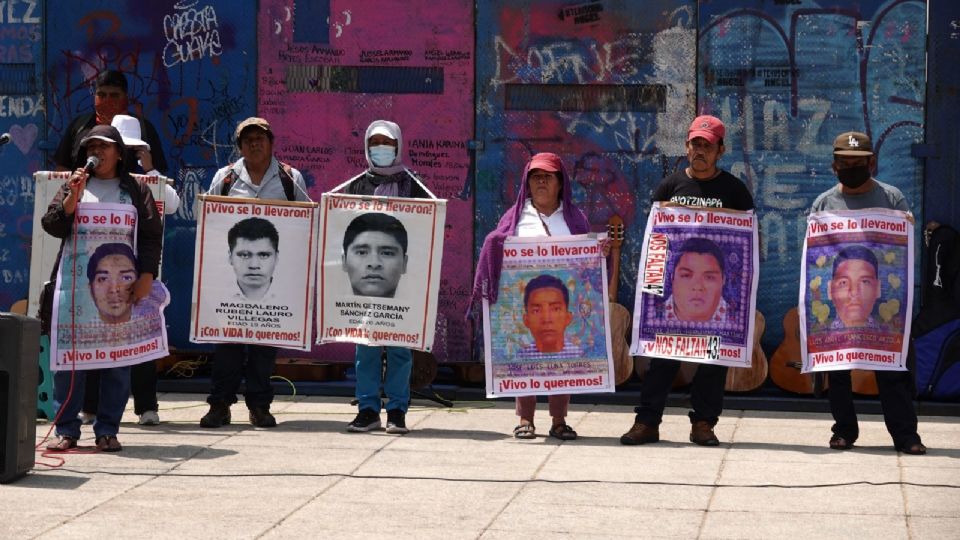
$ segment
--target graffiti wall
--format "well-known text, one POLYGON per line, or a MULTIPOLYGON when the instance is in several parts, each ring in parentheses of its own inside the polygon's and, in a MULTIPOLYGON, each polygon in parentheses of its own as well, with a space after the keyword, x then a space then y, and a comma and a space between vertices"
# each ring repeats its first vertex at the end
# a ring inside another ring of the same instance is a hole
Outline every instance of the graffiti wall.
POLYGON ((837 183, 831 168, 833 139, 840 133, 853 130, 866 132, 872 137, 880 166, 875 177, 901 189, 916 215, 921 216, 922 163, 911 155, 911 145, 923 140, 926 2, 911 0, 843 2, 806 1, 783 2, 721 0, 701 3, 699 17, 698 110, 718 116, 727 124, 726 154, 721 164, 743 179, 753 191, 761 222, 761 269, 758 308, 770 322, 763 342, 770 347, 782 340, 782 328, 776 322, 797 302, 800 262, 806 213, 816 196, 837 183))
POLYGON ((163 278, 172 294, 172 302, 166 311, 172 347, 193 347, 187 339, 196 221, 193 211, 195 198, 207 188, 216 169, 238 158, 232 139, 236 122, 256 113, 255 92, 256 39, 254 3, 219 0, 182 0, 175 2, 141 2, 133 0, 95 0, 79 3, 68 0, 47 1, 45 86, 47 111, 46 139, 53 151, 73 117, 93 111, 92 81, 103 68, 117 69, 127 74, 130 109, 150 121, 158 131, 169 166, 166 175, 174 179, 183 203, 175 214, 166 218, 163 278))
MULTIPOLYGON (((373 120, 386 119, 400 124, 403 136, 401 155, 406 165, 418 174, 435 195, 449 200, 448 207, 436 337, 433 352, 439 361, 469 361, 471 333, 463 318, 472 276, 473 199, 471 189, 472 172, 468 146, 473 134, 473 3, 465 0, 438 2, 419 0, 387 5, 372 0, 356 1, 261 0, 259 19, 259 112, 276 126, 282 126, 275 149, 279 157, 306 172, 311 179, 313 198, 367 169, 363 140, 366 128, 373 120)), ((326 358, 353 360, 353 347, 326 345, 317 349, 326 358)))
POLYGON ((548 151, 561 155, 574 184, 573 200, 586 212, 594 230, 604 230, 611 215, 621 215, 626 225, 619 293, 621 304, 632 305, 641 241, 652 190, 662 177, 675 169, 684 153, 685 134, 695 110, 696 2, 677 0, 645 1, 642 11, 629 1, 566 2, 550 1, 522 4, 503 0, 478 4, 477 104, 477 131, 483 147, 477 158, 476 247, 496 224, 503 211, 515 202, 524 165, 534 153, 548 151))
MULTIPOLYGON (((315 197, 364 169, 362 136, 369 122, 380 117, 397 121, 404 129, 404 160, 438 196, 450 199, 436 354, 441 361, 467 361, 475 348, 471 328, 462 322, 479 243, 515 198, 524 162, 538 150, 560 153, 573 179, 574 197, 599 231, 615 213, 626 221, 619 302, 631 306, 641 233, 653 188, 661 178, 684 164, 683 140, 690 118, 701 112, 716 114, 727 123, 726 153, 720 165, 744 179, 755 195, 762 226, 762 265, 759 306, 769 321, 763 343, 769 351, 783 338, 778 322, 796 299, 804 215, 812 200, 836 181, 830 168, 831 141, 842 130, 864 130, 873 137, 879 157, 878 178, 903 189, 917 215, 949 221, 960 202, 956 185, 955 74, 949 69, 960 38, 957 11, 952 3, 936 3, 931 16, 930 51, 925 50, 927 7, 923 0, 810 1, 656 0, 639 3, 622 0, 516 2, 512 0, 384 3, 371 0, 173 0, 164 3, 123 0, 9 0, 0 7, 0 134, 11 134, 0 154, 0 310, 27 296, 33 207, 32 171, 52 167, 50 158, 71 119, 93 110, 92 79, 103 68, 119 69, 128 76, 130 108, 156 125, 183 205, 167 222, 163 276, 174 296, 168 314, 172 346, 196 349, 187 339, 195 234, 194 202, 218 168, 238 158, 231 134, 241 118, 258 113, 275 124, 278 156, 302 170, 315 197), (931 83, 925 83, 925 52, 931 56, 931 83), (924 140, 924 104, 931 129, 924 140)), ((313 352, 347 360, 349 350, 319 349, 313 352)))
POLYGON ((7 311, 17 302, 27 298, 33 206, 32 172, 41 167, 39 144, 44 120, 44 104, 42 87, 39 83, 42 73, 42 12, 39 0, 9 0, 0 11, 0 133, 2 144, 0 148, 0 243, 0 311, 7 311))

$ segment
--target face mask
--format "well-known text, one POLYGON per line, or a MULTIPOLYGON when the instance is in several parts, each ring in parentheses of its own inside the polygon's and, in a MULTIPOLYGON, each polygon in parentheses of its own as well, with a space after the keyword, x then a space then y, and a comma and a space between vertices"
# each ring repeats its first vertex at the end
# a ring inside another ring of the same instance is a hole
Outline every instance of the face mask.
POLYGON ((864 184, 870 177, 870 173, 869 166, 863 165, 838 170, 837 174, 839 182, 846 187, 853 189, 857 188, 864 184))
POLYGON ((369 148, 369 156, 374 165, 378 167, 386 167, 392 165, 396 157, 396 150, 394 147, 387 145, 377 145, 369 148))
POLYGON ((102 98, 95 96, 94 103, 95 112, 99 123, 106 124, 110 124, 114 116, 118 114, 126 114, 128 107, 128 99, 126 96, 119 98, 102 98))

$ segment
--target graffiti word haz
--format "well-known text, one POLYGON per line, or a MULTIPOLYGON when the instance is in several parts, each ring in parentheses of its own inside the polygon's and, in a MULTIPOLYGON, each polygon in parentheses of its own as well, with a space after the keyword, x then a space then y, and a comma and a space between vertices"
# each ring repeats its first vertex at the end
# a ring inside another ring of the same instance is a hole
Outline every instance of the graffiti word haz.
POLYGON ((164 65, 168 68, 182 62, 201 59, 206 56, 211 57, 218 57, 223 53, 219 34, 217 16, 213 7, 209 5, 196 10, 192 7, 195 3, 188 6, 181 3, 175 6, 177 12, 164 16, 164 34, 167 40, 163 53, 164 65))
POLYGON ((6 1, 0 1, 0 23, 13 23, 36 24, 40 23, 39 11, 36 0, 21 0, 18 2, 14 0, 8 0, 6 1), (16 8, 18 12, 21 6, 26 8, 21 17, 14 14, 16 8))

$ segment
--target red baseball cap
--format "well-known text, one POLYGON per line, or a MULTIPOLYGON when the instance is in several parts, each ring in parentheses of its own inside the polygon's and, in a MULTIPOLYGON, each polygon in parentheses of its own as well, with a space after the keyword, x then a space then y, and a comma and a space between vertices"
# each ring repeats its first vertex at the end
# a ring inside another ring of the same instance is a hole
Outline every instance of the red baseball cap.
POLYGON ((549 172, 560 172, 562 169, 562 162, 560 157, 553 153, 545 153, 538 153, 531 158, 529 165, 528 170, 539 169, 549 172))
POLYGON ((701 137, 714 144, 724 137, 725 133, 725 127, 722 121, 714 116, 707 115, 697 116, 692 123, 688 131, 688 136, 687 141, 693 140, 694 138, 701 137))

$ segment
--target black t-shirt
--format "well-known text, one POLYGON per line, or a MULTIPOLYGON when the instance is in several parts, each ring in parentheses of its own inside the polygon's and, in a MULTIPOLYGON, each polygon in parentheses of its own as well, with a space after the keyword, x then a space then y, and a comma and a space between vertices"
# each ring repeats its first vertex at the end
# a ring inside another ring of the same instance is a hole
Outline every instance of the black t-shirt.
POLYGON ((710 180, 698 180, 691 178, 681 169, 663 179, 654 191, 653 201, 667 201, 689 206, 698 206, 733 209, 738 210, 749 210, 754 208, 753 198, 746 186, 740 179, 725 171, 720 171, 718 175, 710 180))
MULTIPOLYGON (((84 166, 87 158, 86 150, 80 147, 81 141, 96 124, 95 116, 92 112, 76 117, 69 125, 63 136, 53 157, 54 163, 69 170, 84 166)), ((136 117, 140 120, 141 132, 141 139, 149 145, 154 168, 162 174, 167 174, 167 164, 158 133, 152 124, 144 118, 136 117)), ((140 171, 136 154, 133 149, 128 148, 124 159, 133 166, 127 166, 129 171, 139 173, 148 171, 140 171)))

